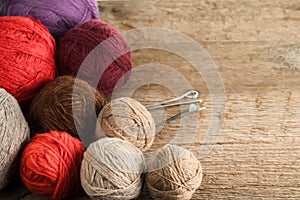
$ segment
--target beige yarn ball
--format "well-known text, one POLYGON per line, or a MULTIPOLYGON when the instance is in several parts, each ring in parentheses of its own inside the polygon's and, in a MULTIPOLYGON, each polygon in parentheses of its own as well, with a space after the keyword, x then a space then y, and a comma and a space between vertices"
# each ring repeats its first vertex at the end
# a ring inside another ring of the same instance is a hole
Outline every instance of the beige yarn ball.
POLYGON ((80 173, 82 186, 88 196, 94 199, 104 199, 127 200, 137 198, 140 194, 142 187, 142 176, 145 166, 144 156, 140 150, 132 144, 126 141, 116 138, 103 138, 91 144, 84 154, 84 159, 83 159, 80 173))
POLYGON ((200 163, 197 159, 192 152, 183 148, 173 145, 167 145, 157 152, 152 160, 148 162, 149 171, 146 176, 146 184, 151 195, 154 199, 167 200, 187 200, 191 199, 193 194, 200 185, 202 180, 202 168, 200 163))
POLYGON ((117 99, 113 100, 105 106, 101 111, 98 117, 98 122, 96 130, 96 137, 100 138, 104 136, 110 137, 114 137, 129 141, 136 146, 143 152, 147 151, 153 143, 155 136, 155 122, 150 113, 142 104, 135 100, 127 97, 117 99))
POLYGON ((18 104, 15 98, 4 90, 5 89, 0 88, 0 141, 1 139, 0 148, 0 164, 0 189, 2 189, 10 183, 18 172, 18 167, 20 158, 20 154, 23 149, 25 145, 29 140, 30 134, 28 125, 18 104))

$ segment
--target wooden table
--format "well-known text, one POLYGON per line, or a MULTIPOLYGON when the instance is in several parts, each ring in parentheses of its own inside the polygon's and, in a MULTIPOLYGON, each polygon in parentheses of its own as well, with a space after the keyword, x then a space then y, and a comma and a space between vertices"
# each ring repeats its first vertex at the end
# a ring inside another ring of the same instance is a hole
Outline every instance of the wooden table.
MULTIPOLYGON (((219 112, 219 118, 224 120, 221 131, 214 143, 207 143, 205 139, 213 116, 211 95, 203 78, 192 65, 182 58, 172 53, 156 49, 149 49, 137 50, 133 52, 133 60, 135 68, 147 63, 158 63, 166 65, 175 69, 187 79, 195 90, 199 91, 207 110, 198 115, 193 115, 190 119, 199 118, 200 122, 197 130, 190 128, 181 136, 183 141, 196 132, 196 136, 192 144, 182 144, 199 156, 199 146, 212 148, 208 155, 199 158, 203 166, 204 174, 202 185, 194 195, 192 199, 280 199, 284 198, 295 199, 300 198, 300 64, 300 2, 295 0, 286 1, 276 0, 255 1, 251 0, 240 1, 222 0, 201 1, 191 0, 176 1, 172 0, 155 0, 123 1, 116 1, 98 2, 102 20, 106 21, 120 30, 125 31, 146 27, 161 27, 175 30, 192 38, 205 48, 215 63, 223 81, 226 93, 225 110, 219 112)), ((172 92, 164 87, 153 84, 147 84, 136 91, 133 97, 145 104, 148 104, 173 97, 172 92)), ((1 199, 41 199, 41 197, 31 194, 17 182, 13 186, 6 190, 0 192, 1 199)), ((180 120, 168 124, 157 136, 152 150, 156 149, 169 142, 180 128, 180 120)), ((178 109, 169 109, 165 116, 170 116, 178 112, 178 109)), ((146 190, 140 199, 151 199, 146 190)), ((88 199, 84 194, 69 199, 88 199)), ((187 89, 178 84, 178 91, 187 89)), ((170 83, 176 86, 176 82, 170 83)))

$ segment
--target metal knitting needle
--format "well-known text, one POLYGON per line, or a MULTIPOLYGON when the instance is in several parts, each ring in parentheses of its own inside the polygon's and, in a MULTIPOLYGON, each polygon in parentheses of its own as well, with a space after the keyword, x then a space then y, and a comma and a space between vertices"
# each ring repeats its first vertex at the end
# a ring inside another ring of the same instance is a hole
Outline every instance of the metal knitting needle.
MULTIPOLYGON (((181 100, 185 98, 196 99, 198 97, 199 93, 197 91, 191 90, 193 91, 189 91, 178 97, 168 100, 154 104, 146 107, 149 110, 153 109, 153 107, 158 108, 156 107, 160 107, 168 103, 170 103, 181 100)), ((182 104, 177 104, 180 105, 182 104)))
POLYGON ((147 109, 150 110, 148 111, 162 108, 175 107, 173 106, 183 105, 187 105, 200 103, 204 102, 201 100, 194 100, 190 101, 182 102, 172 104, 162 105, 152 106, 147 109))
POLYGON ((190 114, 201 111, 207 108, 205 107, 203 107, 199 108, 199 106, 195 104, 191 104, 188 109, 185 110, 180 113, 173 116, 157 124, 156 123, 156 127, 158 127, 175 120, 188 114, 190 114))

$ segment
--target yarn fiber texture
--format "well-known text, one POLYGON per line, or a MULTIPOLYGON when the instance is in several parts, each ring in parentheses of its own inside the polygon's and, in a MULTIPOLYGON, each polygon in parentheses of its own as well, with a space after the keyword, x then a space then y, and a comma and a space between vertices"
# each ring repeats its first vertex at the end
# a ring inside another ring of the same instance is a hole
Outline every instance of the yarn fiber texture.
POLYGON ((94 199, 125 200, 133 199, 139 196, 142 188, 142 179, 141 174, 143 173, 145 166, 145 161, 142 152, 129 142, 116 138, 105 138, 95 142, 90 145, 84 155, 82 163, 80 177, 81 175, 81 183, 83 188, 88 195, 90 197, 94 199))
POLYGON ((126 97, 113 100, 105 106, 100 113, 98 117, 98 121, 96 129, 96 137, 100 138, 104 136, 111 137, 116 137, 130 142, 140 149, 142 152, 146 151, 150 148, 153 143, 155 136, 155 122, 150 113, 144 106, 137 101, 133 99, 126 97))
POLYGON ((36 135, 26 147, 22 155, 20 170, 20 174, 25 186, 32 192, 41 195, 51 196, 52 199, 61 199, 70 195, 76 194, 80 189, 80 179, 79 172, 81 163, 85 149, 83 144, 77 139, 65 132, 61 132, 51 131, 52 132, 36 135))
POLYGON ((59 70, 62 75, 71 75, 76 76, 82 65, 82 68, 79 73, 80 78, 88 82, 92 85, 96 85, 101 92, 106 95, 110 95, 116 86, 117 88, 125 84, 129 78, 130 72, 132 68, 131 55, 131 49, 127 41, 120 33, 120 32, 110 25, 100 20, 91 20, 72 30, 65 34, 61 40, 58 49, 59 70))
POLYGON ((19 162, 21 157, 20 153, 25 145, 29 140, 29 128, 27 123, 15 98, 5 91, 4 89, 0 88, 0 141, 1 139, 0 146, 0 189, 2 189, 10 183, 14 178, 18 171, 19 162))
POLYGON ((106 103, 105 98, 99 92, 84 81, 77 79, 71 76, 61 76, 52 81, 42 88, 38 95, 33 100, 29 110, 28 117, 29 123, 33 133, 39 133, 48 132, 51 130, 64 131, 78 137, 80 133, 81 138, 86 134, 87 137, 94 137, 95 127, 97 120, 97 116, 102 108, 106 103))
POLYGON ((72 28, 77 26, 92 19, 99 19, 99 13, 96 0, 38 0, 8 0, 6 8, 6 15, 11 16, 29 16, 39 20, 46 26, 54 37, 57 38, 65 33, 72 28))
POLYGON ((44 84, 54 79, 56 70, 55 59, 54 61, 55 41, 46 28, 39 21, 26 17, 5 17, 0 17, 0 87, 5 89, 16 98, 19 102, 33 98, 44 84))
POLYGON ((153 160, 148 163, 149 171, 146 175, 146 184, 151 195, 154 199, 167 200, 187 200, 191 199, 193 194, 200 185, 202 180, 202 168, 200 163, 197 159, 192 152, 177 146, 173 145, 166 145, 161 149, 157 152, 153 160))

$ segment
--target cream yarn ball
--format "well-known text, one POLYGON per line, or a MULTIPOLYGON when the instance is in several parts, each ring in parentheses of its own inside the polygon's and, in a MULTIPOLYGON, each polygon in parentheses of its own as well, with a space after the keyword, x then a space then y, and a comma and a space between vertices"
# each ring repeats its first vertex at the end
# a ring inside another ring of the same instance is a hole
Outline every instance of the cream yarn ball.
POLYGON ((85 153, 81 168, 81 181, 83 188, 88 195, 90 197, 94 199, 104 199, 127 200, 137 198, 140 194, 142 187, 142 174, 145 169, 145 161, 142 152, 132 144, 118 138, 103 138, 91 144, 85 153))

